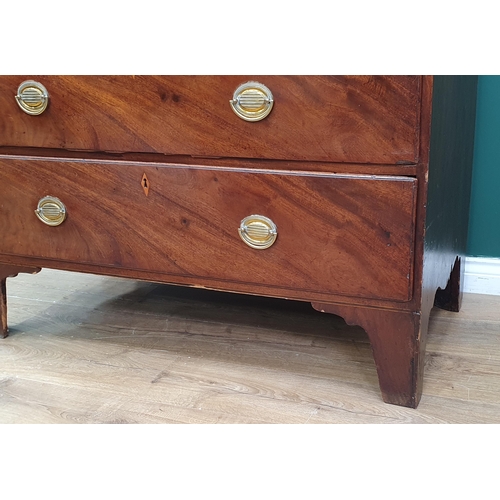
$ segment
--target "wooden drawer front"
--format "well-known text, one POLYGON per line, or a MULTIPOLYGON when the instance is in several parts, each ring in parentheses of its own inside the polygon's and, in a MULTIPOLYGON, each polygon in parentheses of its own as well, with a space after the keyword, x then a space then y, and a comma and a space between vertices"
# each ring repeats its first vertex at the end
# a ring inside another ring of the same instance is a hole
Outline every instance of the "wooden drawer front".
POLYGON ((1 76, 0 81, 0 145, 119 152, 154 152, 181 155, 391 164, 417 161, 421 77, 353 76, 349 77, 225 76, 160 77, 144 76, 59 77, 55 76, 25 77, 1 76), (273 92, 274 106, 269 116, 258 122, 245 122, 234 113, 229 102, 238 86, 249 80, 258 80, 273 92), (45 85, 50 97, 48 108, 40 116, 30 116, 22 111, 14 99, 18 86, 27 79, 33 79, 45 85))
POLYGON ((200 278, 247 284, 249 292, 258 291, 260 286, 274 287, 285 296, 288 289, 314 292, 406 301, 411 295, 416 180, 404 177, 350 176, 345 175, 254 172, 217 168, 196 168, 171 165, 151 166, 143 164, 2 160, 0 164, 0 224, 2 231, 0 254, 17 255, 157 272, 170 275, 173 283, 176 276, 192 277, 192 285, 200 278), (278 226, 277 241, 268 249, 254 249, 244 243, 237 232, 242 219, 254 213, 268 217, 278 226), (60 226, 51 227, 38 220, 34 212, 39 199, 47 195, 58 197, 67 207, 67 218, 60 226), (145 173, 150 191, 147 197, 141 183, 145 173))

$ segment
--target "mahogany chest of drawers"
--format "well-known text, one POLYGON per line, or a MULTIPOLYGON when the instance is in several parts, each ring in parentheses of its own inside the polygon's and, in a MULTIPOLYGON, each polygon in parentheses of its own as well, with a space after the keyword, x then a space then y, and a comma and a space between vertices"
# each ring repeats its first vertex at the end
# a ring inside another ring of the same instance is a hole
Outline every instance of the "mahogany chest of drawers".
POLYGON ((467 228, 475 116, 476 77, 365 76, 156 76, 39 76, 35 77, 1 76, 0 81, 0 296, 2 334, 7 337, 6 278, 45 267, 308 301, 319 311, 337 314, 365 329, 371 341, 383 398, 387 402, 416 408, 421 394, 427 326, 432 305, 458 311, 467 228))

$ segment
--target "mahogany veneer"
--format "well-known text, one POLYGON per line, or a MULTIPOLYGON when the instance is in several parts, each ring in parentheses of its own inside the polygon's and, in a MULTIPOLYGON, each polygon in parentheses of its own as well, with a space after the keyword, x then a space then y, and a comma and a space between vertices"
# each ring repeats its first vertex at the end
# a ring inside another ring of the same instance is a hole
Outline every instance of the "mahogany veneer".
POLYGON ((476 78, 472 77, 284 77, 200 77, 7 77, 0 77, 0 240, 1 324, 3 335, 7 335, 5 279, 20 272, 34 272, 47 267, 310 301, 317 310, 342 315, 348 323, 363 326, 371 340, 384 401, 416 408, 422 389, 426 330, 432 305, 459 310, 463 254, 466 241, 475 111, 476 78), (258 122, 243 122, 230 108, 229 101, 239 84, 254 79, 272 89, 275 104, 269 116, 258 122), (252 214, 261 214, 276 223, 278 235, 274 244, 266 249, 249 248, 237 234, 241 220, 252 214), (13 98, 20 83, 28 78, 41 82, 49 92, 49 106, 41 116, 25 115, 13 98), (67 218, 60 226, 50 227, 39 220, 34 212, 40 199, 48 195, 59 198, 66 205, 67 218))
POLYGON ((13 96, 23 78, 3 76, 0 80, 0 110, 8 116, 0 121, 0 139, 2 146, 33 147, 122 152, 151 152, 167 154, 271 159, 368 163, 415 163, 417 156, 421 77, 307 77, 275 76, 255 77, 233 76, 160 76, 102 76, 98 77, 48 76, 39 79, 50 93, 50 107, 36 119, 21 112, 13 96), (238 85, 248 80, 259 80, 271 88, 277 105, 266 119, 255 123, 244 122, 234 114, 228 103, 238 85))

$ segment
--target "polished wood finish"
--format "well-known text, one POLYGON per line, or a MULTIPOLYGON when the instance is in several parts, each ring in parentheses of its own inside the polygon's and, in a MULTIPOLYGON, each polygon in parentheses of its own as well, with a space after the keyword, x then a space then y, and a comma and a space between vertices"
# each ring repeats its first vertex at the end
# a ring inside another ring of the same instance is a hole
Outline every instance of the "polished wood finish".
MULTIPOLYGON (((428 146, 421 156, 425 167, 419 181, 420 210, 426 214, 417 213, 417 240, 419 233, 419 223, 426 226, 421 240, 422 250, 417 246, 416 269, 420 263, 423 271, 417 271, 416 281, 421 280, 419 306, 416 310, 424 320, 428 318, 433 305, 457 312, 461 303, 463 281, 468 229, 471 178, 472 173, 476 110, 477 76, 443 77, 433 77, 432 86, 432 116, 426 115, 421 134, 428 146)), ((422 321, 419 336, 420 351, 425 354, 429 321, 422 321)), ((424 372, 424 355, 419 358, 419 374, 424 372)), ((417 393, 421 394, 423 381, 421 375, 417 387, 417 393)), ((430 95, 430 85, 427 81, 424 86, 430 95)))
MULTIPOLYGON (((463 283, 464 267, 460 262, 465 259, 467 241, 470 194, 474 142, 477 77, 458 77, 454 78, 434 77, 433 100, 428 176, 426 188, 425 246, 424 250, 425 260, 423 279, 424 294, 429 292, 429 297, 424 297, 424 301, 433 302, 436 288, 445 289, 451 274, 451 286, 456 297, 453 301, 448 301, 450 310, 458 311, 461 295, 458 284, 463 283)), ((438 298, 438 305, 445 306, 438 298)))
POLYGON ((417 163, 420 92, 421 78, 416 76, 313 76, 309 77, 287 76, 31 76, 46 87, 50 96, 48 109, 41 115, 34 117, 24 113, 13 98, 25 77, 13 76, 0 78, 0 108, 4 117, 0 121, 0 146, 51 148, 117 152, 148 152, 183 155, 363 163, 417 163), (243 121, 232 111, 229 102, 238 86, 249 80, 257 80, 271 89, 276 103, 267 119, 253 123, 243 121))
POLYGON ((2 244, 2 253, 58 261, 78 262, 89 265, 155 272, 157 281, 171 282, 181 277, 198 286, 200 278, 216 289, 219 282, 240 284, 244 291, 251 293, 263 286, 274 288, 276 296, 286 297, 292 289, 306 299, 313 293, 408 301, 412 292, 413 243, 416 195, 416 181, 412 178, 289 173, 249 172, 219 168, 190 168, 168 165, 146 167, 129 164, 72 163, 53 161, 0 160, 0 180, 4 211, 0 215, 0 223, 5 232, 2 244), (278 238, 273 246, 265 250, 249 248, 237 234, 241 219, 252 214, 259 214, 270 218, 278 226, 278 238), (67 207, 67 219, 60 227, 49 227, 33 214, 39 199, 47 195, 58 197, 67 207), (144 191, 142 180, 145 173, 148 180, 148 196, 144 191))
POLYGON ((342 316, 365 329, 371 342, 384 401, 416 408, 421 397, 429 317, 433 304, 455 310, 460 306, 461 263, 465 248, 474 127, 476 77, 265 77, 276 98, 275 108, 263 122, 243 123, 231 110, 225 96, 243 77, 49 77, 41 82, 53 91, 47 112, 37 117, 25 116, 7 91, 18 77, 0 77, 0 106, 6 107, 0 118, 0 196, 2 200, 0 260, 5 266, 46 267, 292 299, 311 303, 318 309, 342 316), (255 213, 272 218, 278 226, 278 239, 270 249, 258 251, 245 246, 236 232, 242 218, 255 213), (68 220, 56 228, 44 226, 32 213, 39 198, 46 195, 58 196, 68 207, 68 220))
POLYGON ((215 158, 146 153, 113 153, 82 151, 75 151, 44 148, 16 148, 0 146, 0 159, 16 159, 37 160, 56 159, 74 162, 98 161, 104 164, 113 164, 117 161, 147 166, 158 164, 170 164, 191 166, 221 167, 262 170, 314 172, 346 174, 417 176, 417 166, 413 164, 370 164, 319 162, 312 162, 293 160, 264 160, 248 158, 215 158))
POLYGON ((440 308, 455 312, 459 312, 461 305, 463 290, 463 281, 464 267, 461 258, 457 257, 449 278, 447 285, 444 289, 440 288, 437 290, 434 301, 434 305, 440 308))
POLYGON ((403 312, 388 310, 337 305, 313 303, 313 307, 317 310, 338 315, 344 318, 347 324, 360 326, 365 330, 369 337, 378 374, 380 387, 384 401, 393 404, 415 408, 418 404, 421 394, 417 390, 417 385, 420 385, 423 373, 419 371, 418 359, 420 352, 418 343, 420 322, 429 320, 407 310, 403 312))
POLYGON ((7 314, 7 299, 6 282, 6 278, 0 278, 0 334, 3 338, 7 337, 8 333, 7 314))

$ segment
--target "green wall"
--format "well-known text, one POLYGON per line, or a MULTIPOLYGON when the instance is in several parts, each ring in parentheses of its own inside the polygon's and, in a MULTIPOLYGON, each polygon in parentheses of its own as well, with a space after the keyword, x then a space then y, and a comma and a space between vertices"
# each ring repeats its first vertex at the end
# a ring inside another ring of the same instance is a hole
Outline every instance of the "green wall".
POLYGON ((474 160, 472 179, 471 201, 467 252, 469 256, 500 258, 500 76, 480 76, 478 82, 478 88, 474 160))

